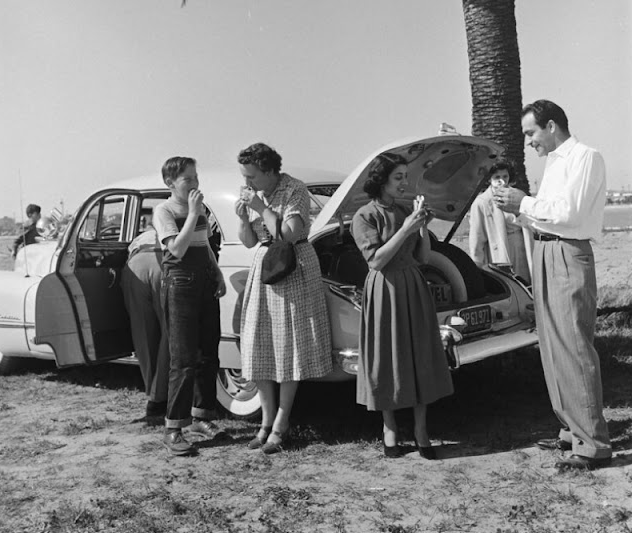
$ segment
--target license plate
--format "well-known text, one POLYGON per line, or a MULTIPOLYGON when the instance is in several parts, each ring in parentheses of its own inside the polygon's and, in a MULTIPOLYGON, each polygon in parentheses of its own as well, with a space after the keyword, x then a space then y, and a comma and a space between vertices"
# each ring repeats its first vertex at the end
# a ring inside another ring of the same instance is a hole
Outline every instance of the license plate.
POLYGON ((452 288, 450 284, 441 284, 429 283, 429 287, 435 303, 437 305, 441 305, 448 304, 452 303, 452 288))
POLYGON ((463 332, 468 333, 485 330, 491 328, 492 321, 491 316, 491 307, 488 305, 483 305, 460 310, 458 315, 466 321, 466 326, 463 332))

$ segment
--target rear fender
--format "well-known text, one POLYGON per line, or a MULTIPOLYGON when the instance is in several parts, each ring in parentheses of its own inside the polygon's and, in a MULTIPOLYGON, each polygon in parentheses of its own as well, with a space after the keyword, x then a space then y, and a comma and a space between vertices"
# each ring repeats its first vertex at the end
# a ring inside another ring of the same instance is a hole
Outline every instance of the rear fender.
POLYGON ((26 328, 34 324, 27 322, 25 310, 26 295, 31 287, 38 285, 40 278, 25 275, 19 272, 12 272, 2 271, 0 275, 0 352, 8 356, 28 354, 29 350, 25 332, 26 328))

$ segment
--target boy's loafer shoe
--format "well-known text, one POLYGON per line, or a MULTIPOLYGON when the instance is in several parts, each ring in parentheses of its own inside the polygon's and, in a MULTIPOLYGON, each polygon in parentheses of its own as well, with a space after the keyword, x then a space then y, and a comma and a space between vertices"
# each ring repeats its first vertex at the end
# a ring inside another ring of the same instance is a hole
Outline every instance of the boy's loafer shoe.
POLYGON ((592 458, 574 454, 569 457, 561 460, 555 463, 555 467, 560 471, 573 470, 592 470, 608 466, 612 463, 612 457, 602 458, 592 458))
POLYGON ((189 456, 197 454, 197 449, 184 438, 181 431, 170 431, 166 432, 163 438, 163 445, 170 451, 172 455, 179 456, 189 456))
POLYGON ((219 429, 213 421, 194 418, 192 424, 186 428, 188 433, 210 439, 225 439, 229 437, 224 431, 219 429))
POLYGON ((546 450, 555 450, 568 451, 572 449, 572 444, 568 442, 558 438, 551 438, 547 439, 542 439, 536 442, 536 445, 540 448, 546 450))

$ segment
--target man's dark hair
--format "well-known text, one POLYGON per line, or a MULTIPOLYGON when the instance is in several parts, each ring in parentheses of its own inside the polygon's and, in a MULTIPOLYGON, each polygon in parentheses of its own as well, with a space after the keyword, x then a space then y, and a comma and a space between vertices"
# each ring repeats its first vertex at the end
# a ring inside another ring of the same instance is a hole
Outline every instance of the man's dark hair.
POLYGON ((26 208, 26 213, 27 217, 29 217, 33 214, 37 213, 41 213, 41 208, 39 205, 33 204, 29 204, 26 208))
POLYGON ((162 173, 163 181, 167 184, 167 178, 169 178, 173 181, 177 179, 185 170, 187 166, 191 165, 196 166, 197 163, 195 159, 188 157, 177 156, 169 159, 162 165, 162 173))
POLYGON ((563 109, 556 104, 548 100, 541 99, 534 102, 523 107, 521 115, 523 117, 529 113, 533 113, 536 123, 540 128, 544 129, 549 120, 553 120, 562 130, 565 133, 569 133, 568 119, 563 109))
POLYGON ((275 173, 280 172, 281 168, 282 157, 271 147, 263 143, 255 143, 240 151, 238 157, 238 163, 244 165, 251 164, 257 166, 262 172, 266 173, 271 171, 275 173))
POLYGON ((368 176, 364 184, 363 188, 370 198, 374 199, 380 197, 383 185, 387 183, 389 176, 395 168, 401 165, 407 165, 408 161, 402 156, 398 154, 390 153, 386 152, 375 157, 369 165, 368 176))

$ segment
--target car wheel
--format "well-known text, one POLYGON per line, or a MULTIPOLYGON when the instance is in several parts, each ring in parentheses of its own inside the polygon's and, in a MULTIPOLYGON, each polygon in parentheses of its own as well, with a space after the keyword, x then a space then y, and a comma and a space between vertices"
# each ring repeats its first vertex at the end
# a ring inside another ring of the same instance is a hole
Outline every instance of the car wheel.
POLYGON ((232 368, 220 368, 218 372, 217 383, 217 399, 220 406, 224 410, 233 418, 245 420, 254 420, 260 418, 261 414, 261 404, 256 384, 243 378, 240 369, 232 368))
POLYGON ((19 366, 19 358, 7 356, 0 352, 0 375, 7 375, 17 370, 19 366))

